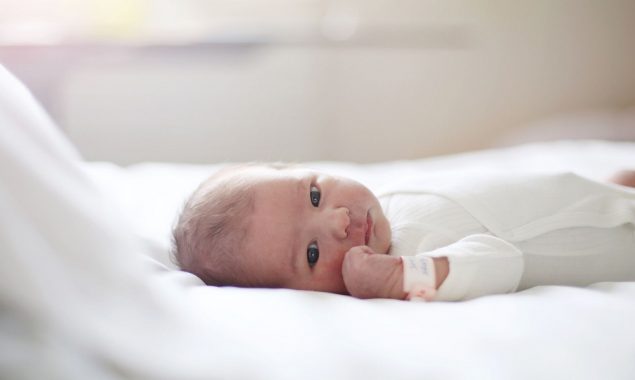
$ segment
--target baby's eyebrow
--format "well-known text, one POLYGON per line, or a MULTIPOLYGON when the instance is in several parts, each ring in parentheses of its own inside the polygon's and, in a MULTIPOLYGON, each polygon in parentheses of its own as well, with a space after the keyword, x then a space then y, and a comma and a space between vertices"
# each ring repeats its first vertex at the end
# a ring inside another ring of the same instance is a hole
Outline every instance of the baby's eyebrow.
POLYGON ((306 192, 307 184, 307 182, 311 180, 309 178, 309 180, 302 178, 304 179, 298 179, 296 183, 296 186, 295 193, 298 197, 298 199, 302 199, 302 194, 306 192))
POLYGON ((289 259, 289 265, 292 274, 297 274, 298 270, 297 266, 298 260, 298 254, 302 255, 302 253, 305 248, 302 247, 302 242, 301 242, 298 223, 293 223, 292 236, 292 243, 289 249, 288 255, 289 259))
MULTIPOLYGON (((302 243, 300 240, 300 223, 291 221, 292 229, 292 242, 288 256, 289 258, 289 265, 292 274, 297 274, 297 254, 302 255, 303 250, 302 243)), ((307 188, 307 181, 303 179, 298 179, 296 182, 295 190, 292 195, 297 199, 290 199, 288 203, 296 207, 302 208, 303 204, 302 200, 307 188)))
POLYGON ((291 273, 295 275, 297 272, 296 261, 297 263, 296 256, 297 252, 298 252, 296 248, 297 244, 295 242, 291 247, 288 254, 289 258, 289 265, 291 273))

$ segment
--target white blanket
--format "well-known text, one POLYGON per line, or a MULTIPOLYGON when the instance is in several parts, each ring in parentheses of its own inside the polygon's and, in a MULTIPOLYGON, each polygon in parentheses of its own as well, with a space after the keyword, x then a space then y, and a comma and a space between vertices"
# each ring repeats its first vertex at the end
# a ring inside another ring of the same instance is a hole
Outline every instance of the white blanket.
MULTIPOLYGON (((84 164, 21 85, 0 68, 0 216, 1 220, 0 241, 0 378, 99 379, 137 378, 170 379, 246 378, 305 379, 393 378, 414 379, 634 379, 635 374, 635 283, 602 283, 587 288, 539 287, 515 294, 486 297, 468 302, 419 304, 388 300, 363 301, 344 296, 301 291, 205 287, 196 277, 172 269, 168 256, 171 223, 188 192, 218 167, 148 164, 122 169, 110 164, 84 164)), ((616 168, 635 164, 635 144, 581 142, 536 145, 426 160, 361 166, 341 163, 313 163, 314 167, 354 177, 376 189, 391 175, 424 175, 446 171, 573 169, 590 177, 606 177, 616 168)))

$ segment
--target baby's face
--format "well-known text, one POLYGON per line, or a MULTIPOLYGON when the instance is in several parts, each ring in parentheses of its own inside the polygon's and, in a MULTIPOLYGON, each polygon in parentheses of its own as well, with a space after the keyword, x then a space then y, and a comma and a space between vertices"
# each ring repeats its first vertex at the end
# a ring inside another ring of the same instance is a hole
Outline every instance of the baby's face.
POLYGON ((354 246, 369 245, 375 252, 385 254, 390 247, 391 235, 389 224, 376 197, 364 186, 353 180, 318 173, 303 169, 282 169, 256 168, 245 171, 254 183, 254 211, 249 217, 249 230, 244 252, 248 272, 261 284, 296 289, 316 290, 340 293, 346 293, 341 271, 342 263, 345 253, 354 246))

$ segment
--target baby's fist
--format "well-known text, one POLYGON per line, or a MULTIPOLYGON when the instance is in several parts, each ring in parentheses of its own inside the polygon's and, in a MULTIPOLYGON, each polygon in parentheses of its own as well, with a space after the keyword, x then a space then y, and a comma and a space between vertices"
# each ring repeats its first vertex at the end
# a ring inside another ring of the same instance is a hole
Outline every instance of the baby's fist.
POLYGON ((406 295, 403 290, 403 275, 402 260, 398 257, 381 254, 376 254, 369 246, 357 246, 350 249, 346 254, 343 262, 342 271, 344 282, 350 295, 360 298, 385 298, 404 299, 406 295))

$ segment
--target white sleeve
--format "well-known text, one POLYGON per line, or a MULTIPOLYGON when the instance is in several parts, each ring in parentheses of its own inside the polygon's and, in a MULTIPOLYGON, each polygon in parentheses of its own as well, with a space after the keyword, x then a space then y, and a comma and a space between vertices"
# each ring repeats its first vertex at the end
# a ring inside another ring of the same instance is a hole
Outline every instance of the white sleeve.
MULTIPOLYGON (((422 253, 416 256, 447 257, 449 262, 449 274, 437 291, 434 300, 445 301, 454 301, 470 299, 485 295, 507 293, 515 291, 519 284, 524 268, 524 263, 521 251, 511 244, 499 238, 490 235, 479 234, 469 236, 455 243, 428 252, 422 253)), ((405 271, 412 270, 404 264, 404 278, 408 275, 405 271)))

